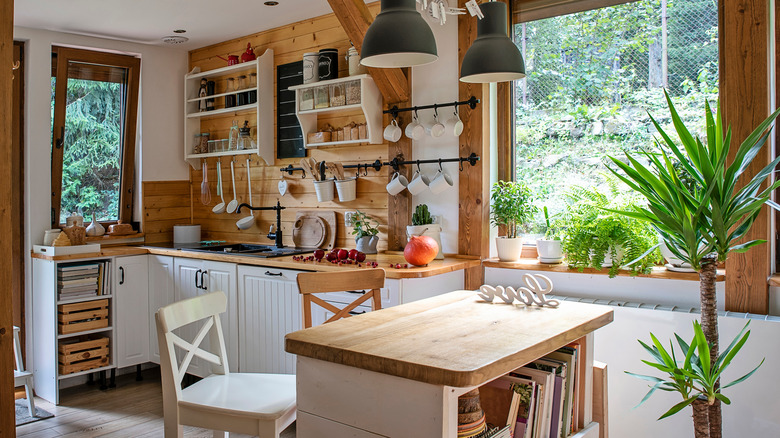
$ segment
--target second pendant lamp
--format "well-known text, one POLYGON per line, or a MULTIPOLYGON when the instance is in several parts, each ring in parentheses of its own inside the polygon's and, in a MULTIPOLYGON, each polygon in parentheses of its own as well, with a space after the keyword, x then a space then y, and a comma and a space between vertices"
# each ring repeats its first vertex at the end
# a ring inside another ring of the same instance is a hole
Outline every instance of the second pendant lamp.
POLYGON ((461 66, 460 81, 470 83, 508 82, 525 77, 525 67, 522 55, 517 47, 507 36, 507 6, 504 2, 491 1, 480 5, 484 18, 477 22, 477 37, 465 55, 461 66))
POLYGON ((415 0, 381 0, 381 11, 368 28, 361 47, 361 64, 370 67, 391 68, 416 66, 430 63, 438 59, 436 44, 432 30, 417 10, 415 0))

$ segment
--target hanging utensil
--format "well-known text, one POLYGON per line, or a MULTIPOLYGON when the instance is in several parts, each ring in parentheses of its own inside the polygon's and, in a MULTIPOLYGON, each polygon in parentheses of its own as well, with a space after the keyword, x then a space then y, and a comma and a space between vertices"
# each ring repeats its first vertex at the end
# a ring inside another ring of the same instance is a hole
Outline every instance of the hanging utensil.
POLYGON ((211 201, 211 195, 208 183, 207 175, 208 171, 207 162, 204 158, 203 163, 203 181, 201 185, 201 201, 203 205, 208 205, 211 201))
POLYGON ((337 179, 341 181, 345 181, 345 177, 343 165, 341 162, 336 162, 334 164, 336 171, 337 179))
POLYGON ((225 212, 226 208, 226 204, 224 198, 222 183, 221 166, 221 160, 218 160, 217 173, 218 180, 217 183, 217 194, 221 197, 221 202, 213 207, 212 212, 218 214, 225 212))
POLYGON ((318 181, 322 179, 322 177, 318 163, 313 157, 312 157, 307 158, 307 159, 314 179, 318 181))
MULTIPOLYGON (((238 220, 236 224, 238 228, 244 230, 249 229, 253 225, 255 220, 253 210, 250 209, 250 215, 238 220)), ((250 163, 250 159, 247 158, 247 174, 248 194, 250 208, 252 206, 252 191, 251 180, 250 163)))
POLYGON ((232 185, 233 193, 233 200, 228 203, 226 210, 229 213, 234 213, 238 207, 237 195, 236 191, 235 180, 234 161, 233 163, 232 159, 230 164, 231 170, 232 185))

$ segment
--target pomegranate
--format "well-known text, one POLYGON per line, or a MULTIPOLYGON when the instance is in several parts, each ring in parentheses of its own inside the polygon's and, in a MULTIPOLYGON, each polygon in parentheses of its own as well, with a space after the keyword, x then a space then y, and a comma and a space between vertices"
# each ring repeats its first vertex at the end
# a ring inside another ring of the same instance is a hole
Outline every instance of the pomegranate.
POLYGON ((404 250, 404 256, 407 262, 416 266, 425 266, 435 258, 438 253, 438 245, 434 239, 428 236, 421 235, 423 236, 411 236, 404 250))
POLYGON ((313 253, 315 259, 320 260, 325 256, 325 254, 324 250, 320 249, 318 249, 314 251, 314 255, 313 253))
POLYGON ((358 252, 355 257, 356 261, 361 262, 361 264, 364 260, 365 262, 366 256, 367 255, 362 252, 358 252))
POLYGON ((338 255, 334 253, 331 252, 326 255, 326 260, 329 261, 333 262, 337 260, 338 260, 338 255))
POLYGON ((345 260, 348 258, 349 252, 345 249, 340 249, 338 252, 338 259, 341 260, 345 260))
POLYGON ((358 252, 356 249, 350 249, 348 253, 348 258, 352 260, 355 260, 358 252))

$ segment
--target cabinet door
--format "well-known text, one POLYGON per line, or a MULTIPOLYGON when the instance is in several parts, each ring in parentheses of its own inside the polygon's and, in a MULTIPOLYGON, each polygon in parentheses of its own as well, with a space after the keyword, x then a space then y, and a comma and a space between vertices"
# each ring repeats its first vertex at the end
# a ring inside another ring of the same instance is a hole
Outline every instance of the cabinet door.
POLYGON ((146 255, 115 258, 114 286, 116 307, 115 312, 116 318, 115 349, 117 367, 122 367, 140 364, 149 361, 149 323, 148 264, 146 255))
MULTIPOLYGON (((201 260, 182 258, 174 258, 174 298, 177 302, 188 298, 192 298, 206 292, 198 287, 202 281, 203 263, 201 260)), ((204 377, 210 374, 210 367, 208 363, 194 356, 186 372, 200 377, 204 377)), ((188 342, 193 341, 202 325, 197 323, 184 326, 173 332, 188 342)), ((202 345, 203 348, 207 348, 208 336, 202 345)), ((181 351, 177 359, 181 360, 181 351)))
MULTIPOLYGON (((207 289, 201 291, 201 293, 205 293, 217 291, 221 291, 227 296, 227 308, 225 313, 220 316, 224 339, 226 347, 228 364, 230 372, 238 372, 239 367, 238 348, 237 286, 236 273, 236 265, 232 263, 205 261, 202 268, 207 272, 203 286, 207 289)), ((203 345, 209 345, 206 340, 203 345)))
POLYGON ((239 355, 241 372, 257 372, 295 374, 295 356, 284 351, 284 336, 288 333, 302 329, 302 313, 301 300, 296 281, 298 271, 280 269, 244 266, 238 266, 239 284, 239 355))
POLYGON ((149 330, 150 334, 149 341, 149 346, 150 361, 159 364, 160 360, 155 315, 158 309, 175 301, 174 292, 174 258, 169 256, 148 255, 149 285, 149 330))

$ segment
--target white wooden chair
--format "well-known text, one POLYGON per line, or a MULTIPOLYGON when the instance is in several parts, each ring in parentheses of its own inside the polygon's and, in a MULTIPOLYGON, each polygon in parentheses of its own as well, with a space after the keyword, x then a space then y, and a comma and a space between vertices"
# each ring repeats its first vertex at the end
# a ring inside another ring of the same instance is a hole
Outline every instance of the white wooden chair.
POLYGON ((229 373, 226 350, 219 314, 225 312, 227 300, 223 292, 213 292, 161 307, 156 314, 156 321, 160 353, 163 398, 165 438, 182 437, 182 424, 215 430, 214 437, 224 437, 224 431, 267 437, 276 437, 296 419, 296 384, 294 375, 235 373, 229 373), (194 355, 212 364, 212 374, 186 388, 181 389, 181 382, 194 355), (204 322, 194 340, 188 342, 172 332, 176 329, 199 321, 204 322), (205 351, 199 346, 210 333, 210 348, 217 352, 205 351), (185 353, 180 363, 176 356, 176 347, 185 353))
POLYGON ((25 387, 26 397, 28 401, 28 408, 31 417, 35 417, 35 410, 33 388, 33 373, 25 370, 22 355, 19 335, 20 329, 19 327, 13 326, 13 341, 15 361, 14 376, 14 387, 23 386, 25 387))
POLYGON ((385 271, 381 269, 368 269, 364 270, 336 272, 321 272, 301 273, 297 275, 297 282, 300 293, 303 297, 304 329, 312 327, 312 305, 316 304, 333 313, 333 316, 326 320, 325 323, 352 316, 352 311, 361 304, 371 300, 373 312, 381 309, 381 298, 380 289, 384 287, 385 279, 385 271), (350 291, 363 290, 368 292, 357 294, 357 298, 343 308, 339 308, 314 295, 324 293, 350 291))

